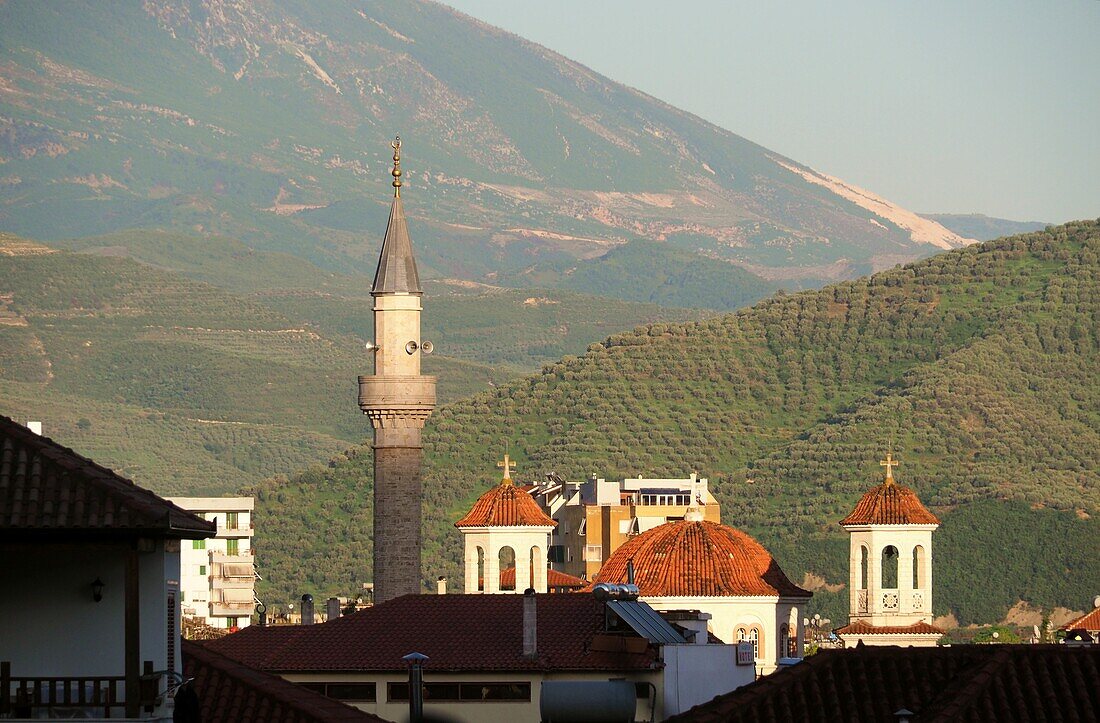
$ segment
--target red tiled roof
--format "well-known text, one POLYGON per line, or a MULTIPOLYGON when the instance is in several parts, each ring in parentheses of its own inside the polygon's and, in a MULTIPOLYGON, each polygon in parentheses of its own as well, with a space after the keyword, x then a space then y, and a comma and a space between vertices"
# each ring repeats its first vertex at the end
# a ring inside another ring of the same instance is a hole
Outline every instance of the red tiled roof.
POLYGON ((38 435, 7 417, 0 415, 0 532, 24 535, 44 532, 127 533, 176 538, 201 538, 213 536, 216 530, 215 523, 206 521, 46 437, 38 435))
POLYGON ((198 698, 202 723, 383 723, 383 719, 280 678, 251 668, 194 642, 185 640, 182 644, 184 678, 194 678, 193 687, 198 698))
POLYGON ((861 635, 943 635, 945 631, 925 622, 920 622, 907 626, 873 626, 863 621, 857 621, 835 631, 838 635, 842 636, 846 634, 861 635))
POLYGON ((871 489, 860 499, 852 513, 841 521, 840 525, 933 524, 940 525, 940 520, 926 509, 912 489, 897 484, 890 479, 871 489))
MULTIPOLYGON (((547 584, 549 588, 573 588, 580 589, 586 587, 589 583, 574 576, 552 569, 547 569, 547 584)), ((501 571, 500 576, 500 586, 514 589, 515 583, 516 569, 512 566, 501 571)))
POLYGON ((1100 631, 1100 606, 1087 613, 1083 616, 1066 624, 1059 629, 1063 630, 1069 630, 1082 629, 1090 631, 1100 631))
POLYGON ((925 723, 967 722, 1100 721, 1100 646, 1077 647, 1057 645, 963 645, 933 648, 911 648, 866 646, 841 650, 823 650, 805 660, 666 720, 670 723, 795 723, 837 720, 852 723, 878 723, 896 720, 895 711, 905 708, 917 714, 911 719, 925 723))
POLYGON ((813 594, 792 584, 766 549, 744 532, 715 522, 682 520, 670 522, 647 531, 630 539, 612 554, 596 576, 594 583, 625 583, 627 579, 627 562, 634 561, 635 579, 642 596, 656 597, 673 596, 788 596, 809 597, 813 594))
POLYGON ((548 516, 529 493, 522 488, 514 485, 510 479, 506 479, 482 495, 467 514, 462 519, 455 523, 455 527, 546 526, 552 527, 558 524, 548 516))
POLYGON ((589 651, 593 635, 604 628, 604 605, 588 594, 536 594, 538 657, 524 658, 522 628, 524 595, 406 595, 322 624, 295 627, 295 633, 285 633, 278 628, 253 626, 203 645, 227 656, 268 671, 406 671, 402 657, 413 651, 430 656, 424 668, 429 671, 522 671, 526 670, 609 671, 649 670, 656 664, 656 652, 651 646, 643 653, 589 651))

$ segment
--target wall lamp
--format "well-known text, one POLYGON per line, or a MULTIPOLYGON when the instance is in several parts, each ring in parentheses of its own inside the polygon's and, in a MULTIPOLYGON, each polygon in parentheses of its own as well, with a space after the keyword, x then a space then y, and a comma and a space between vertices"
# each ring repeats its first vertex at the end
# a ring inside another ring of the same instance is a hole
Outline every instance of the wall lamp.
POLYGON ((104 584, 98 576, 91 584, 93 600, 98 603, 102 600, 102 593, 104 586, 104 584))

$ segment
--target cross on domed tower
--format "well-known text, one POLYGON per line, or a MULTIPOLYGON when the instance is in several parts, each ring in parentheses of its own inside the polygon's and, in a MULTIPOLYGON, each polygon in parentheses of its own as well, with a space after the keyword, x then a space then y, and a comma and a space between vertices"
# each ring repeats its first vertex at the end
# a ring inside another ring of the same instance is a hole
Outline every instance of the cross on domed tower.
POLYGON ((371 293, 374 299, 374 342, 366 347, 374 355, 374 376, 359 376, 359 406, 374 428, 374 554, 373 567, 374 595, 377 602, 421 591, 421 499, 422 427, 436 405, 435 377, 421 375, 421 353, 431 352, 431 344, 420 339, 420 320, 422 291, 401 200, 401 142, 399 137, 392 143, 394 196, 371 293))
POLYGON ((511 477, 515 464, 506 453, 503 460, 496 465, 504 470, 502 481, 482 495, 466 515, 454 525, 463 533, 465 568, 465 593, 523 592, 529 587, 539 592, 548 592, 547 555, 551 533, 557 523, 546 514, 529 492, 514 483, 511 477))
POLYGON ((939 520, 924 507, 913 490, 896 483, 892 470, 899 465, 890 452, 879 464, 886 469, 884 481, 864 494, 851 514, 840 523, 850 534, 850 624, 837 631, 847 644, 908 645, 920 646, 935 645, 943 633, 932 625, 932 532, 939 527, 939 520))

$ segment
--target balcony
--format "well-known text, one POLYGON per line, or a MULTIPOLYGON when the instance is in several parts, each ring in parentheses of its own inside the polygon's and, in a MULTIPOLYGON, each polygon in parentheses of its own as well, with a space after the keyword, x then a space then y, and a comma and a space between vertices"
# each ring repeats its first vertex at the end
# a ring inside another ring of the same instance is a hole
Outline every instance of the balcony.
MULTIPOLYGON (((11 675, 11 663, 3 660, 0 664, 0 718, 21 718, 25 719, 56 718, 133 719, 128 715, 125 676, 27 677, 11 675)), ((139 690, 134 691, 135 701, 131 701, 131 709, 144 708, 148 711, 163 700, 162 681, 165 671, 153 672, 151 661, 145 661, 145 673, 141 676, 139 690)), ((151 716, 139 714, 143 719, 151 716)))
POLYGON ((233 525, 226 525, 219 521, 216 532, 216 538, 222 539, 229 538, 239 538, 248 537, 250 538, 254 536, 254 525, 251 523, 246 524, 240 523, 233 525))

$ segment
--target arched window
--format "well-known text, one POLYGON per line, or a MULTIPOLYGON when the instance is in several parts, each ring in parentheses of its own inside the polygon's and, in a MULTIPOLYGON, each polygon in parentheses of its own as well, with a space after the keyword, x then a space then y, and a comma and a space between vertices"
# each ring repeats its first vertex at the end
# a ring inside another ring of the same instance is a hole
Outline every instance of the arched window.
POLYGON ((913 589, 918 590, 922 589, 926 586, 925 557, 925 552, 922 546, 918 545, 913 548, 912 571, 912 581, 913 589))
POLYGON ((892 545, 888 545, 882 550, 881 563, 881 570, 882 580, 881 585, 883 589, 896 589, 898 586, 898 568, 899 554, 897 548, 892 545))
POLYGON ((866 546, 861 545, 860 581, 860 589, 864 590, 868 589, 868 564, 869 552, 866 546))
POLYGON ((527 587, 539 590, 542 583, 545 577, 546 562, 543 558, 540 547, 536 546, 531 546, 529 553, 529 583, 527 587))
POLYGON ((485 552, 483 548, 479 546, 476 548, 477 558, 476 564, 477 566, 477 590, 484 593, 485 587, 485 552))
POLYGON ((521 581, 516 580, 516 576, 514 574, 510 584, 503 584, 503 575, 504 571, 510 568, 514 568, 516 564, 516 558, 514 550, 509 546, 500 547, 498 558, 499 565, 498 569, 501 575, 502 582, 499 589, 503 591, 507 590, 512 591, 516 589, 516 585, 521 581))
POLYGON ((779 631, 778 650, 778 657, 792 657, 789 652, 790 646, 790 637, 789 628, 787 623, 783 623, 780 627, 779 631))
POLYGON ((763 643, 763 637, 761 629, 757 624, 750 626, 741 626, 736 629, 736 638, 738 642, 746 641, 752 644, 754 658, 759 659, 763 643))

